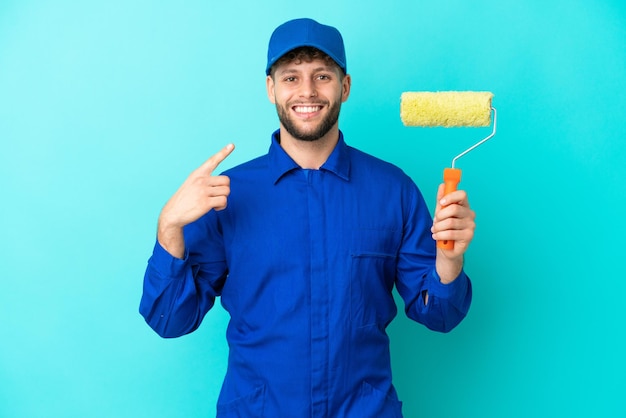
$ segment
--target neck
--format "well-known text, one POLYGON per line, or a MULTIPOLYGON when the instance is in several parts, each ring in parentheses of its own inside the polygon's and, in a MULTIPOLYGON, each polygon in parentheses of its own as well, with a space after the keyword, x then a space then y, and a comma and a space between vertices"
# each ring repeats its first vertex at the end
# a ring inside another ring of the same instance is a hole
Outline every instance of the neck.
POLYGON ((281 125, 280 130, 280 144, 283 149, 301 168, 308 169, 319 169, 325 163, 337 144, 339 139, 339 131, 337 125, 320 139, 313 141, 305 141, 292 137, 281 125))

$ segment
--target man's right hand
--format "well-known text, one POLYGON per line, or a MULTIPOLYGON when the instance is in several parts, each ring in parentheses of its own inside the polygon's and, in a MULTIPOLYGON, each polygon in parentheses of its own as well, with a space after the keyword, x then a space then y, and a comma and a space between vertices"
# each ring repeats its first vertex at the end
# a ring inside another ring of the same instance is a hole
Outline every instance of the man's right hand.
POLYGON ((159 217, 157 238, 162 247, 175 257, 183 259, 185 248, 183 230, 184 226, 195 221, 211 210, 222 210, 226 208, 228 195, 230 194, 230 179, 226 176, 212 176, 217 166, 234 150, 234 144, 229 144, 207 160, 190 175, 163 208, 159 217))

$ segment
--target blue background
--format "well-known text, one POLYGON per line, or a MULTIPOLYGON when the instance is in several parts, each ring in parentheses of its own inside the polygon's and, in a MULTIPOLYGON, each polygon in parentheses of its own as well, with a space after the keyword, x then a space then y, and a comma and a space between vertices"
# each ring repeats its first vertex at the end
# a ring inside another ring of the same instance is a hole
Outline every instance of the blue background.
POLYGON ((468 318, 450 334, 435 334, 399 315, 390 327, 395 382, 407 417, 626 417, 626 277, 624 270, 626 147, 626 8, 623 1, 387 1, 319 1, 314 3, 231 1, 57 1, 1 0, 0 13, 0 417, 212 417, 228 354, 224 338, 227 316, 220 306, 212 310, 197 333, 175 340, 161 340, 144 323, 137 311, 145 265, 152 248, 158 211, 190 171, 230 141, 238 147, 220 168, 227 168, 265 152, 278 119, 265 94, 264 68, 267 41, 274 27, 288 19, 307 16, 338 27, 344 35, 354 89, 342 112, 341 126, 348 143, 401 166, 418 184, 431 204, 442 172, 453 156, 484 136, 484 129, 405 128, 399 120, 399 98, 402 91, 487 90, 494 92, 499 128, 497 137, 458 162, 479 226, 465 266, 473 280, 475 296, 468 318))

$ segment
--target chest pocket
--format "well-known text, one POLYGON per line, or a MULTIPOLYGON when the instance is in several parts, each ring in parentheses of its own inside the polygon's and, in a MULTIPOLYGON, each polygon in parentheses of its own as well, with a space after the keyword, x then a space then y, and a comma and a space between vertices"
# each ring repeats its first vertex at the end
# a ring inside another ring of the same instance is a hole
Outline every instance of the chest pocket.
POLYGON ((397 311, 392 292, 393 287, 396 276, 397 256, 401 238, 401 232, 392 229, 363 228, 352 231, 350 261, 351 320, 354 326, 359 327, 374 325, 385 327, 393 319, 397 311))

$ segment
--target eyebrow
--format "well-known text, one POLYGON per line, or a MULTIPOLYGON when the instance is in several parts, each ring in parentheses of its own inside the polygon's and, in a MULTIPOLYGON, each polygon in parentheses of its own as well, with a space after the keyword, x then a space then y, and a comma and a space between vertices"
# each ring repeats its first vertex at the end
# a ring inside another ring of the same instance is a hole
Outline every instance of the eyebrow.
MULTIPOLYGON (((289 74, 300 73, 301 71, 297 69, 292 68, 288 68, 276 73, 280 76, 289 74)), ((321 66, 313 69, 312 72, 316 72, 325 71, 331 72, 333 71, 332 67, 328 66, 321 66)))

